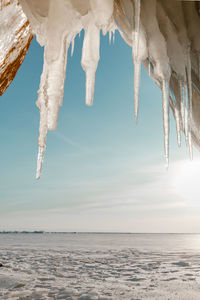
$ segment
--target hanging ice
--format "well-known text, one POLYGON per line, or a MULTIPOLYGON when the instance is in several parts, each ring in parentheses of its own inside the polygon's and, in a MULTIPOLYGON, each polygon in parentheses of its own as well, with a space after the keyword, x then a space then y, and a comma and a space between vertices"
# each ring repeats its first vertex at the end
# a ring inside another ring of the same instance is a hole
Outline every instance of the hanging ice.
POLYGON ((100 29, 102 29, 103 33, 106 34, 108 30, 111 20, 113 13, 113 0, 90 0, 91 12, 88 13, 88 21, 85 25, 85 34, 83 43, 82 56, 81 64, 86 74, 86 105, 92 105, 94 96, 95 76, 96 71, 98 64, 99 59, 100 43, 100 29))
POLYGON ((68 50, 71 44, 71 55, 73 55, 75 38, 84 28, 84 37, 81 64, 86 74, 85 101, 88 106, 93 104, 95 85, 95 76, 100 56, 99 52, 100 46, 100 34, 109 32, 109 42, 114 41, 115 31, 117 29, 126 43, 132 47, 132 54, 134 65, 134 82, 135 120, 137 120, 140 83, 141 64, 143 63, 149 74, 162 91, 164 144, 167 165, 169 158, 169 106, 171 108, 176 120, 177 137, 179 146, 181 142, 181 130, 185 135, 186 141, 192 158, 192 145, 200 146, 200 37, 199 33, 200 23, 200 3, 196 1, 152 0, 45 0, 41 1, 33 0, 21 0, 19 5, 18 0, 0 0, 0 95, 4 92, 13 79, 25 56, 33 36, 36 35, 37 40, 44 49, 44 64, 39 87, 37 105, 40 111, 40 122, 38 144, 38 160, 36 177, 40 178, 46 145, 47 131, 56 129, 59 110, 63 100, 68 50))
POLYGON ((134 30, 133 32, 132 51, 132 55, 134 63, 134 91, 135 111, 135 121, 137 121, 138 111, 139 96, 140 82, 141 65, 145 60, 148 56, 148 54, 146 42, 146 38, 143 26, 139 24, 135 24, 135 28, 136 32, 134 30))
POLYGON ((177 140, 179 148, 181 145, 181 137, 180 124, 180 120, 179 111, 176 105, 175 106, 175 110, 174 114, 176 122, 177 139, 177 140))
POLYGON ((82 57, 81 64, 86 74, 86 105, 92 105, 93 103, 94 93, 95 79, 95 75, 98 64, 99 58, 100 36, 100 32, 99 30, 95 24, 91 22, 86 29, 83 44, 82 57))
POLYGON ((144 58, 139 55, 140 54, 146 50, 146 45, 142 45, 140 50, 139 47, 141 42, 146 39, 144 38, 144 33, 143 35, 143 39, 140 43, 140 11, 141 1, 139 0, 134 0, 134 12, 135 18, 133 34, 133 43, 132 47, 134 64, 134 90, 135 110, 135 121, 137 121, 138 111, 139 91, 140 83, 140 79, 141 65, 142 59, 145 60, 147 56, 146 52, 145 54, 146 54, 144 58))
POLYGON ((163 100, 162 104, 163 112, 163 118, 164 136, 164 145, 165 151, 166 165, 168 168, 169 160, 169 100, 168 87, 168 83, 164 80, 163 79, 162 86, 162 96, 163 100))

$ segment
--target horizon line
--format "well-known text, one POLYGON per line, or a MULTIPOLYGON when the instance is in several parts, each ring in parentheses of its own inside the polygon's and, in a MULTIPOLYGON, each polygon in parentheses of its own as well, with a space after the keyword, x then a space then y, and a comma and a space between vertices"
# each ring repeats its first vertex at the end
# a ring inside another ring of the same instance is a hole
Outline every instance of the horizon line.
POLYGON ((0 230, 0 234, 200 234, 200 232, 129 232, 105 231, 53 231, 35 230, 31 231, 25 230, 2 230, 1 232, 0 230))

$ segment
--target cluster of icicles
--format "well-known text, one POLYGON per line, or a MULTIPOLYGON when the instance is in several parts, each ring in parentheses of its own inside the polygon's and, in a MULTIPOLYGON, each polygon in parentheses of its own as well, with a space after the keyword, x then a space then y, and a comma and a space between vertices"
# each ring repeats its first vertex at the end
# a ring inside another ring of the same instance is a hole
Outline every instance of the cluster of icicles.
POLYGON ((36 37, 41 46, 44 46, 44 62, 38 94, 37 105, 40 111, 39 146, 36 178, 40 178, 46 145, 46 138, 48 130, 56 130, 59 109, 62 104, 67 60, 67 53, 70 46, 73 54, 75 36, 84 28, 84 35, 81 64, 86 74, 86 105, 92 105, 94 96, 95 74, 98 65, 100 44, 100 33, 109 34, 110 39, 117 29, 122 37, 132 48, 132 54, 134 66, 134 92, 135 118, 137 120, 141 65, 143 63, 152 78, 162 91, 164 143, 166 163, 168 166, 169 148, 169 106, 173 110, 176 122, 178 144, 181 145, 181 130, 184 132, 187 144, 192 158, 192 139, 195 143, 199 135, 198 124, 193 113, 192 108, 199 95, 198 89, 200 70, 200 37, 199 33, 200 27, 199 8, 194 1, 186 2, 170 0, 53 0, 37 1, 33 0, 21 0, 20 3, 24 12, 30 23, 32 32, 36 37))

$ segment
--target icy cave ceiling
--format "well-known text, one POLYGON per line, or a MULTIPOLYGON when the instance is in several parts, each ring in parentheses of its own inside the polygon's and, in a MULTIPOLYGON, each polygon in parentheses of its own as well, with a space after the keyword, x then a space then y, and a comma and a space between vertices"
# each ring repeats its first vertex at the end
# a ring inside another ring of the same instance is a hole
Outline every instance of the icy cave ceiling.
POLYGON ((134 85, 135 119, 137 119, 139 98, 141 64, 143 63, 147 71, 162 91, 163 121, 165 157, 168 165, 169 147, 169 108, 172 109, 176 122, 178 145, 181 141, 180 131, 184 132, 186 141, 192 158, 192 145, 200 147, 200 136, 199 132, 200 118, 200 3, 196 1, 155 0, 23 0, 19 2, 15 0, 0 0, 0 96, 4 92, 15 77, 16 73, 23 61, 33 37, 35 34, 39 44, 44 47, 44 61, 38 94, 37 105, 40 111, 40 119, 38 145, 38 156, 36 178, 40 178, 46 145, 47 131, 56 129, 59 109, 62 104, 64 89, 68 50, 71 44, 74 49, 74 38, 84 29, 84 37, 81 64, 86 74, 86 92, 85 99, 86 105, 92 105, 94 97, 95 75, 99 60, 100 36, 101 30, 104 35, 108 33, 111 40, 117 29, 126 43, 132 47, 132 54, 134 66, 134 85))

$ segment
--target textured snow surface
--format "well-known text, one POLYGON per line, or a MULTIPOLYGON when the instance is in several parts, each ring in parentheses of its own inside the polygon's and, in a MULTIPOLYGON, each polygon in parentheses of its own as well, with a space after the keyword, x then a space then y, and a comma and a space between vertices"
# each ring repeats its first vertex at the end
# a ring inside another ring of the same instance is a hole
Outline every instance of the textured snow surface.
POLYGON ((200 288, 199 244, 200 240, 199 235, 185 234, 116 234, 55 234, 0 234, 0 258, 4 267, 0 268, 0 300, 9 300, 59 299, 68 300, 129 300, 134 299, 147 300, 199 300, 200 288))
MULTIPOLYGON (((37 105, 40 111, 40 123, 38 144, 39 146, 36 178, 40 178, 46 145, 47 131, 56 129, 59 111, 63 98, 67 60, 67 53, 71 43, 73 53, 75 36, 84 28, 84 37, 81 63, 86 75, 86 92, 85 99, 86 105, 92 105, 94 100, 95 82, 95 74, 100 57, 99 51, 100 47, 100 30, 104 34, 108 33, 110 42, 115 30, 119 30, 122 37, 132 48, 132 54, 134 66, 134 82, 135 120, 137 120, 139 105, 139 97, 141 65, 143 62, 151 77, 162 90, 164 145, 166 162, 168 166, 169 158, 169 107, 172 109, 176 122, 178 144, 181 145, 181 131, 183 132, 192 158, 192 144, 200 145, 199 125, 200 121, 200 98, 199 94, 200 88, 200 37, 199 33, 200 25, 200 4, 196 1, 152 0, 61 0, 45 0, 41 1, 31 0, 20 0, 23 11, 30 23, 32 30, 41 46, 44 46, 44 64, 39 87, 37 105)), ((1 29, 1 38, 8 30, 8 26, 1 29)), ((3 19, 6 19, 6 7, 3 11, 3 19)))

